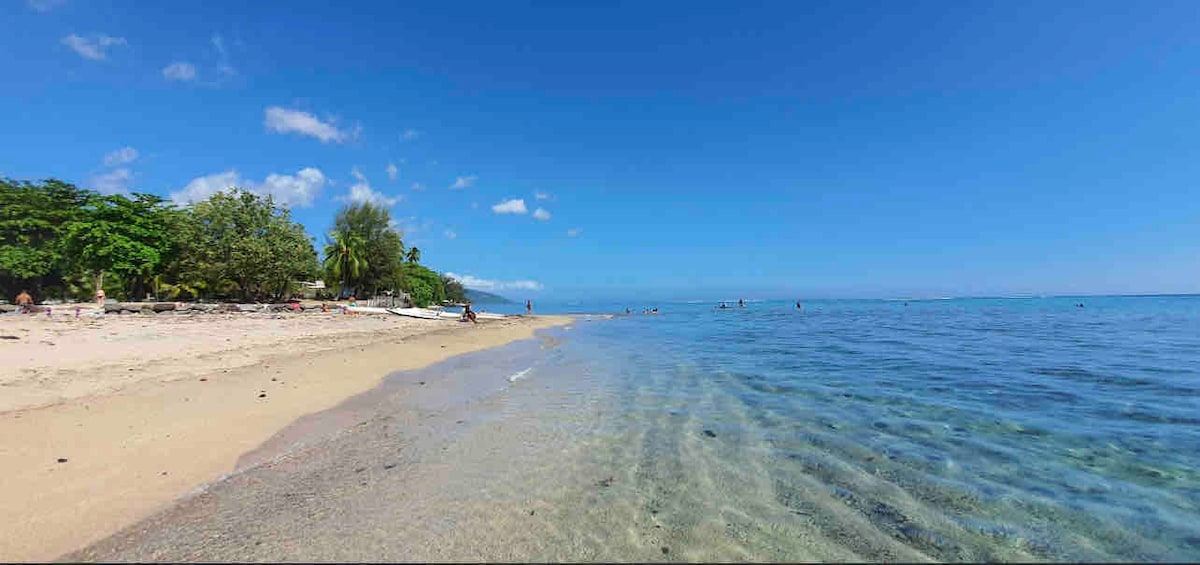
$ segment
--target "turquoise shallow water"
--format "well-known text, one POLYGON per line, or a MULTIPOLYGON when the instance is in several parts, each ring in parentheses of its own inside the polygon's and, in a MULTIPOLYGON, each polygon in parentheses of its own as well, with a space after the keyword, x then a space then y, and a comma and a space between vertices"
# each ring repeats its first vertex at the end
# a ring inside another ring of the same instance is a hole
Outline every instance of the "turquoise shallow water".
POLYGON ((1152 560, 1200 560, 1200 297, 1091 297, 1075 298, 900 301, 810 301, 801 313, 786 302, 752 302, 745 308, 718 311, 709 304, 660 304, 660 316, 631 315, 557 331, 563 342, 521 378, 544 388, 538 394, 573 393, 575 400, 539 408, 544 422, 556 421, 555 410, 576 413, 599 407, 586 436, 611 440, 594 462, 629 460, 635 484, 624 496, 641 499, 640 508, 668 505, 672 488, 697 500, 685 512, 704 512, 706 496, 721 503, 707 510, 740 514, 746 523, 738 526, 725 519, 725 536, 773 547, 770 553, 728 554, 769 558, 806 557, 800 538, 769 534, 782 521, 864 558, 1152 560))
MULTIPOLYGON (((381 385, 331 410, 307 417, 247 459, 245 469, 164 513, 92 548, 86 557, 99 560, 312 561, 1198 561, 1200 556, 1200 297, 1094 297, 1005 300, 810 301, 800 313, 791 303, 751 302, 745 309, 715 310, 708 304, 659 304, 662 314, 586 318, 507 346, 459 356, 423 369, 393 374, 381 385)), ((624 305, 567 305, 582 311, 623 311, 624 305)))

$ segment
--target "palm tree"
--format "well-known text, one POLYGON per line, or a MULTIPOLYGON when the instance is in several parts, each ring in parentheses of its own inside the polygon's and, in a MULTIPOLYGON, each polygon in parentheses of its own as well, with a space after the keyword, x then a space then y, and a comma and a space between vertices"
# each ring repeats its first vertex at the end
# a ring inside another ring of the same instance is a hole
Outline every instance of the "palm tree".
POLYGON ((421 255, 420 249, 414 246, 409 249, 407 253, 407 260, 411 263, 419 263, 421 255))
POLYGON ((344 298, 346 294, 346 290, 350 285, 351 280, 357 280, 366 266, 366 260, 363 250, 364 244, 362 238, 353 232, 346 230, 340 230, 330 234, 331 241, 325 246, 323 265, 331 279, 341 279, 340 296, 344 298))

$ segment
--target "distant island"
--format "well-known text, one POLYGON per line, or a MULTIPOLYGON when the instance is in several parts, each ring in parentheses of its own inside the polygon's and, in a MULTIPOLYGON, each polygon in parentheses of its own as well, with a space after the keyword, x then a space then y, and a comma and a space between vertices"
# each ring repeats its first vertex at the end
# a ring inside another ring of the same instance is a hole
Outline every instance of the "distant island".
POLYGON ((466 298, 473 303, 480 304, 511 304, 516 302, 502 296, 482 291, 471 289, 466 289, 465 294, 466 298))

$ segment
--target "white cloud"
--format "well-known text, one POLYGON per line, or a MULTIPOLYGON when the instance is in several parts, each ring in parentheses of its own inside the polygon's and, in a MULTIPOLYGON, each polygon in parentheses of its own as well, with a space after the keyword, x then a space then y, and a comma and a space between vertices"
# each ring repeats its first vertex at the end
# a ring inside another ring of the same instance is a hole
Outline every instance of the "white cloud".
POLYGON ((134 161, 139 157, 139 153, 136 149, 127 146, 107 154, 104 158, 104 166, 113 167, 130 163, 134 161))
POLYGON ((540 290, 544 288, 542 284, 535 281, 528 280, 503 281, 484 279, 468 275, 463 275, 447 272, 446 275, 459 281, 466 287, 474 289, 487 291, 504 290, 540 290))
POLYGON ((411 189, 415 191, 422 191, 427 190, 425 186, 417 182, 413 182, 411 186, 411 189))
POLYGON ((551 214, 546 210, 540 207, 533 212, 532 217, 540 221, 547 221, 551 218, 551 214))
POLYGON ((124 194, 128 193, 133 177, 131 170, 127 168, 117 168, 105 173, 93 176, 91 180, 91 187, 98 192, 105 194, 124 194))
POLYGON ((444 236, 448 239, 454 240, 457 236, 457 234, 454 230, 450 229, 446 229, 444 232, 444 236))
POLYGON ((269 174, 261 184, 242 178, 236 170, 230 170, 193 179, 181 190, 171 194, 171 199, 180 205, 204 200, 216 193, 234 187, 239 187, 261 195, 270 195, 277 203, 293 207, 304 207, 311 206, 320 190, 329 181, 319 169, 308 167, 300 170, 294 175, 269 174))
POLYGON ((527 209, 523 199, 509 199, 492 206, 492 211, 497 214, 523 214, 527 213, 527 209))
POLYGON ((534 195, 536 200, 545 200, 550 198, 550 195, 548 193, 537 191, 534 195))
POLYGON ((328 181, 320 170, 312 167, 308 167, 300 170, 294 175, 269 174, 261 185, 254 186, 252 190, 257 193, 272 196, 276 202, 293 207, 307 207, 313 204, 316 196, 328 181))
POLYGON ((359 131, 349 132, 339 129, 331 123, 323 121, 311 114, 297 110, 291 110, 276 106, 266 108, 264 124, 268 130, 280 133, 297 133, 317 138, 324 143, 334 142, 341 143, 356 136, 359 131))
POLYGON ((401 139, 405 141, 412 141, 418 139, 421 135, 419 131, 414 129, 406 129, 401 135, 401 139))
POLYGON ((479 177, 472 175, 469 176, 462 176, 456 177, 455 182, 449 187, 452 189, 463 189, 472 187, 479 177))
POLYGON ((204 200, 216 193, 232 187, 246 187, 237 170, 232 169, 221 173, 216 173, 193 179, 182 190, 171 193, 171 199, 178 204, 186 204, 204 200))
POLYGON ((583 229, 579 228, 573 228, 566 231, 566 235, 569 237, 576 237, 583 233, 583 229))
POLYGON ((386 170, 389 180, 394 181, 398 179, 399 174, 399 170, 397 166, 393 163, 389 163, 386 170))
POLYGON ((99 34, 95 34, 86 37, 75 34, 71 34, 63 38, 61 42, 75 51, 82 57, 93 60, 105 60, 107 55, 106 51, 110 46, 127 44, 124 38, 110 36, 99 34))
POLYGON ((27 0, 27 5, 31 8, 39 12, 46 13, 66 4, 66 0, 27 0))
POLYGON ((162 70, 163 75, 166 80, 191 81, 196 79, 196 71, 195 66, 190 63, 184 62, 173 62, 162 70))
POLYGON ((338 198, 341 200, 356 203, 371 203, 388 207, 392 206, 402 198, 398 197, 389 197, 378 191, 372 189, 367 178, 357 168, 353 168, 351 173, 357 181, 355 184, 350 187, 348 194, 338 198))
POLYGON ((223 37, 219 34, 214 33, 210 40, 218 54, 218 70, 222 75, 229 76, 236 74, 236 70, 228 63, 228 57, 223 37))

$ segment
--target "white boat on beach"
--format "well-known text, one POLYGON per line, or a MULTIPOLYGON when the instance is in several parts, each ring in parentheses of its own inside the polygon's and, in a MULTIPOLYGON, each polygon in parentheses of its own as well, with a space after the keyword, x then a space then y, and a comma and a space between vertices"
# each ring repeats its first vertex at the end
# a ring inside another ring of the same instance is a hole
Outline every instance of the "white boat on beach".
MULTIPOLYGON (((425 308, 389 308, 356 306, 346 308, 349 312, 365 314, 390 314, 423 319, 452 319, 456 320, 461 318, 461 312, 448 312, 425 308)), ((476 312, 476 318, 494 320, 507 318, 507 315, 492 313, 476 312)))
POLYGON ((426 319, 440 319, 439 312, 430 309, 420 308, 393 308, 385 310, 389 313, 402 316, 426 319))

